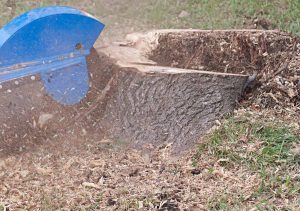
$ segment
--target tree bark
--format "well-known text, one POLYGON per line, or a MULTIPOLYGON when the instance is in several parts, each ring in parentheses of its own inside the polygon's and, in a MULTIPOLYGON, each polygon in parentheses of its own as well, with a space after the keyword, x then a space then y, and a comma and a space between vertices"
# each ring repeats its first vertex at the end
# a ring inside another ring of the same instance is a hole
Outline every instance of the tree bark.
POLYGON ((106 100, 106 105, 105 112, 100 124, 103 131, 107 131, 111 138, 125 143, 129 142, 136 146, 141 147, 150 144, 157 146, 165 143, 172 144, 176 152, 189 148, 215 124, 215 121, 232 112, 242 92, 248 77, 247 75, 212 72, 178 68, 158 66, 157 63, 149 59, 149 55, 153 56, 153 52, 157 52, 156 48, 161 44, 157 42, 160 36, 159 32, 146 35, 130 35, 128 43, 122 43, 116 46, 111 46, 97 50, 99 54, 104 53, 114 60, 119 67, 113 75, 111 81, 112 87, 106 100))

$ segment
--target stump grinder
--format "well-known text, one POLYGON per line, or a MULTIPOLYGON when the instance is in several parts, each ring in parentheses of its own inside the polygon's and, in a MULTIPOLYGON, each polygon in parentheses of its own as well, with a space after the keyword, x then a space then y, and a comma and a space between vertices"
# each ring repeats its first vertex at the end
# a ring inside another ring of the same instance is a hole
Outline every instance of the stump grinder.
POLYGON ((32 10, 19 16, 3 27, 0 31, 0 89, 4 83, 28 76, 34 78, 38 75, 44 86, 45 92, 61 105, 74 105, 80 102, 87 94, 89 87, 89 78, 86 58, 90 53, 90 51, 105 26, 94 17, 82 11, 69 7, 55 6, 51 6, 32 10))

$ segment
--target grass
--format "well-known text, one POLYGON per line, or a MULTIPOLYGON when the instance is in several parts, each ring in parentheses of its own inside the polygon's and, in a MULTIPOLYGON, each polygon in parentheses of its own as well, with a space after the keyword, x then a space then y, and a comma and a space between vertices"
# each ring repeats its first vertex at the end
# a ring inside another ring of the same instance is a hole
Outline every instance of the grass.
POLYGON ((122 27, 134 27, 138 29, 157 28, 198 28, 205 29, 242 28, 255 17, 266 19, 271 21, 272 28, 276 28, 296 34, 300 36, 300 2, 297 0, 229 0, 227 1, 213 0, 146 0, 142 1, 138 0, 124 0, 117 3, 109 3, 105 0, 91 1, 84 3, 86 1, 72 0, 61 0, 52 1, 48 0, 34 1, 26 1, 16 0, 16 4, 15 9, 8 9, 7 0, 0 0, 0 25, 4 24, 13 17, 26 11, 32 8, 56 4, 73 6, 87 11, 97 16, 107 24, 109 28, 118 27, 120 31, 122 27), (189 12, 188 17, 180 18, 178 16, 182 10, 189 12))
POLYGON ((200 148, 209 150, 212 154, 220 159, 228 159, 234 162, 240 162, 254 169, 273 166, 276 166, 282 163, 289 164, 299 164, 298 155, 294 155, 290 153, 290 150, 297 141, 299 141, 299 137, 297 137, 290 132, 288 128, 284 127, 266 126, 262 123, 257 123, 253 124, 246 120, 241 120, 229 119, 217 130, 210 136, 210 143, 201 145, 200 148))
MULTIPOLYGON (((300 178, 299 176, 300 154, 292 151, 295 146, 300 144, 300 137, 294 134, 291 128, 287 126, 260 120, 254 120, 246 116, 236 118, 230 118, 224 121, 220 127, 207 136, 206 141, 199 145, 198 151, 195 157, 194 164, 203 156, 209 157, 213 157, 223 166, 228 169, 234 168, 237 166, 244 166, 250 171, 259 175, 260 179, 260 183, 258 188, 253 193, 250 197, 252 201, 256 201, 256 207, 258 210, 273 209, 270 203, 270 199, 291 199, 296 200, 300 198, 300 178)), ((211 209, 223 208, 231 205, 226 203, 228 200, 215 199, 211 203, 211 209)), ((284 207, 286 210, 290 207, 284 207)))
POLYGON ((255 17, 269 19, 272 23, 272 28, 277 28, 294 33, 299 35, 300 31, 300 16, 298 15, 300 11, 300 2, 295 0, 239 0, 221 1, 189 0, 188 9, 193 15, 189 18, 199 20, 193 24, 193 28, 205 28, 209 29, 222 28, 242 28, 246 22, 255 17), (202 23, 201 20, 205 20, 202 23))

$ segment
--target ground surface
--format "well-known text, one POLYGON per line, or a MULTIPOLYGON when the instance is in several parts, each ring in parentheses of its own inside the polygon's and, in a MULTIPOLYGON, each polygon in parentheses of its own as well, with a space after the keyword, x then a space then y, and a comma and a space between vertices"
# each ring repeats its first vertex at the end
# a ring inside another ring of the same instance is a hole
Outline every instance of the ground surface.
MULTIPOLYGON (((284 123, 277 118, 270 118, 271 112, 253 112, 241 110, 235 114, 235 118, 226 121, 213 132, 194 150, 180 157, 170 156, 169 145, 160 146, 156 148, 150 145, 141 151, 130 149, 122 142, 116 144, 109 140, 100 140, 91 142, 68 138, 64 140, 46 142, 34 150, 3 158, 0 163, 0 199, 4 210, 55 210, 163 210, 225 210, 240 209, 247 210, 282 209, 295 210, 299 205, 299 138, 295 134, 299 130, 299 126, 291 124, 283 127, 284 123)), ((285 122, 293 120, 293 117, 286 117, 285 122)))
MULTIPOLYGON (((149 146, 142 151, 129 150, 123 142, 112 144, 111 140, 83 140, 67 137, 59 141, 49 140, 25 153, 21 151, 15 155, 2 157, 0 163, 0 210, 138 210, 164 209, 171 210, 187 209, 192 210, 224 210, 241 209, 248 210, 283 209, 296 210, 300 208, 299 141, 299 114, 296 108, 289 107, 272 110, 264 110, 251 103, 245 110, 241 108, 235 113, 235 117, 221 122, 215 131, 202 140, 200 145, 180 158, 171 156, 168 145, 155 148, 149 146)), ((86 10, 98 16, 108 25, 101 42, 120 39, 129 32, 158 28, 176 27, 181 28, 222 28, 247 26, 264 28, 269 27, 282 28, 299 34, 299 4, 295 1, 271 1, 258 8, 257 1, 231 1, 230 5, 220 4, 216 1, 181 1, 144 1, 136 0, 88 1, 16 1, 16 8, 12 2, 1 0, 1 23, 18 14, 32 7, 56 3, 72 5, 86 10), (265 19, 272 18, 272 24, 265 19)))

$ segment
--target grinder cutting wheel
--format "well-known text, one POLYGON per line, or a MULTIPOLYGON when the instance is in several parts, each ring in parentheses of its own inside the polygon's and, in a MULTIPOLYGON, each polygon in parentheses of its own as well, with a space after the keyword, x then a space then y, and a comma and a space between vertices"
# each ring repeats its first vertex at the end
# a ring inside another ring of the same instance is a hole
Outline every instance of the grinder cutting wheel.
POLYGON ((99 35, 105 26, 95 18, 84 12, 69 7, 51 6, 32 10, 18 17, 9 23, 0 30, 0 83, 23 77, 39 74, 44 85, 46 92, 54 99, 58 102, 65 105, 74 105, 84 98, 89 88, 89 83, 86 56, 90 54, 90 50, 93 46, 99 35))
POLYGON ((32 10, 14 19, 0 30, 0 144, 0 148, 9 148, 14 151, 30 143, 36 144, 37 141, 47 140, 58 136, 61 129, 61 134, 88 131, 89 125, 75 125, 76 117, 86 108, 93 104, 93 100, 96 99, 96 90, 101 90, 101 83, 92 78, 92 73, 95 77, 105 71, 89 68, 90 64, 87 60, 90 56, 91 51, 95 42, 104 28, 104 24, 98 21, 95 17, 74 8, 58 6, 51 6, 32 10), (69 129, 70 125, 74 129, 69 129))

